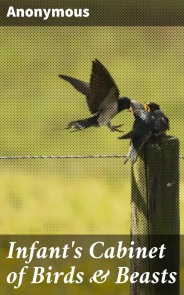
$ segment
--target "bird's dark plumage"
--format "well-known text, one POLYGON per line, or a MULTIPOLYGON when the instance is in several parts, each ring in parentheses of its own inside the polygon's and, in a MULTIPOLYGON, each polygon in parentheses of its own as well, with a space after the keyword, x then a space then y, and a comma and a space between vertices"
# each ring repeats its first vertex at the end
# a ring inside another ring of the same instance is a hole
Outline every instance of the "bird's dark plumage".
POLYGON ((83 94, 87 96, 91 95, 90 94, 90 92, 89 83, 84 82, 74 78, 64 75, 59 75, 59 77, 67 81, 73 85, 75 89, 82 93, 83 94))
POLYGON ((92 63, 92 70, 90 80, 90 84, 77 79, 64 75, 59 75, 59 77, 67 81, 72 84, 74 88, 86 96, 87 104, 91 114, 95 114, 93 117, 85 119, 74 121, 68 124, 67 128, 73 128, 77 130, 81 130, 93 126, 102 126, 106 125, 113 131, 119 131, 118 128, 123 125, 116 126, 112 126, 110 121, 116 114, 125 109, 129 109, 131 101, 129 98, 125 97, 119 98, 119 91, 113 79, 107 69, 103 66, 101 62, 96 59, 92 63))
POLYGON ((84 129, 92 126, 97 127, 98 125, 98 116, 95 116, 88 118, 75 121, 71 121, 67 126, 66 129, 70 129, 73 128, 77 131, 78 130, 82 130, 84 129))
POLYGON ((132 130, 126 134, 118 138, 121 139, 130 139, 130 148, 126 158, 125 163, 130 159, 133 164, 136 160, 139 152, 142 147, 148 140, 152 136, 153 132, 154 120, 150 114, 144 108, 140 103, 132 101, 131 104, 131 110, 135 118, 132 130))
POLYGON ((125 163, 130 159, 133 164, 136 161, 138 154, 140 150, 147 141, 154 135, 160 136, 161 135, 165 133, 169 128, 169 120, 160 109, 160 106, 157 104, 152 102, 146 103, 145 108, 140 103, 132 101, 131 104, 131 110, 135 118, 132 130, 126 134, 118 138, 122 139, 126 139, 130 138, 130 148, 126 158, 125 163))
POLYGON ((105 67, 97 60, 96 60, 92 62, 92 71, 90 81, 91 99, 90 103, 91 107, 91 113, 95 113, 101 109, 102 103, 105 108, 109 106, 107 105, 110 103, 116 102, 119 97, 119 91, 113 79, 105 67), (110 94, 111 91, 111 96, 110 94))
POLYGON ((161 110, 159 105, 153 102, 147 102, 145 106, 146 111, 149 112, 154 119, 155 121, 153 129, 154 134, 161 135, 159 134, 164 134, 168 129, 169 131, 169 120, 161 110))

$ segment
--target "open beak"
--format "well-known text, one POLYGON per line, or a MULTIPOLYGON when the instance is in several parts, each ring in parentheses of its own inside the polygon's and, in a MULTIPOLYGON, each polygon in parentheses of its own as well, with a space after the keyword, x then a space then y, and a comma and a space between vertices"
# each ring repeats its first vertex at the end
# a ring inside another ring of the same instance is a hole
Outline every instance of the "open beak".
POLYGON ((146 103, 144 106, 145 110, 148 112, 150 112, 150 108, 149 103, 146 103))

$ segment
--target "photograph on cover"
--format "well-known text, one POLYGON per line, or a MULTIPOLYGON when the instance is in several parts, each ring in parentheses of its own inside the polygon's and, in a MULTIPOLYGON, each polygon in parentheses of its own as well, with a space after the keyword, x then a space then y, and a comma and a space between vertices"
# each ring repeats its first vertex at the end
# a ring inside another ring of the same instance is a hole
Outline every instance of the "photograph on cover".
MULTIPOLYGON (((128 98, 139 102, 144 106, 146 102, 153 102, 160 105, 161 110, 169 120, 169 129, 166 133, 179 139, 180 149, 180 155, 184 154, 182 122, 184 109, 183 96, 183 58, 184 36, 182 27, 1 27, 1 133, 1 156, 8 156, 25 155, 72 156, 69 159, 37 159, 1 160, 1 234, 52 234, 56 233, 79 234, 114 234, 129 233, 130 223, 130 199, 131 159, 124 165, 125 158, 86 158, 77 159, 73 156, 102 155, 127 155, 129 148, 129 139, 123 140, 117 139, 130 131, 134 121, 134 116, 126 109, 120 112, 112 118, 112 125, 122 125, 119 129, 124 132, 111 132, 107 126, 87 128, 76 132, 69 132, 76 129, 65 129, 70 122, 95 116, 90 113, 85 95, 75 89, 71 83, 61 79, 58 75, 64 75, 90 83, 93 64, 96 58, 106 69, 111 76, 119 91, 119 96, 128 98)), ((181 211, 184 205, 183 194, 183 163, 181 158, 180 163, 180 185, 181 211)), ((184 233, 184 223, 181 219, 181 233, 184 233)))
MULTIPOLYGON (((72 26, 68 27, 0 27, 1 44, 0 81, 1 103, 0 113, 1 123, 0 135, 1 139, 0 152, 0 235, 27 235, 60 234, 75 235, 130 234, 130 230, 137 234, 132 227, 131 220, 136 223, 136 213, 132 208, 131 192, 135 189, 134 182, 139 181, 141 194, 150 183, 144 183, 145 173, 155 170, 158 177, 163 177, 163 187, 157 183, 157 177, 152 180, 153 190, 158 187, 158 195, 165 193, 165 205, 167 209, 170 192, 176 192, 177 201, 172 200, 172 210, 179 210, 179 201, 178 186, 180 190, 180 226, 176 216, 177 229, 184 234, 184 218, 182 213, 184 209, 184 145, 183 124, 184 102, 183 98, 184 86, 183 82, 184 72, 184 27, 79 27, 72 26), (144 149, 150 140, 152 145, 159 143, 155 151, 148 147, 146 156, 150 162, 144 173, 140 172, 144 149), (174 141, 171 150, 159 154, 160 140, 164 137, 174 141), (152 163, 149 155, 158 161, 152 163), (156 117, 159 111, 160 120, 156 117), (180 169, 178 178, 178 164, 180 169), (158 152, 158 157, 153 154, 158 152)), ((167 217, 173 214, 165 209, 164 216, 168 223, 166 233, 174 234, 170 231, 173 221, 167 217)), ((149 204, 150 210, 154 209, 159 199, 149 204)), ((140 208, 144 214, 144 204, 140 203, 140 208)), ((181 264, 181 275, 184 269, 181 264)), ((125 292, 127 287, 121 286, 125 292)), ((153 225, 158 220, 156 216, 153 225)), ((148 233, 143 230, 141 234, 148 233)))

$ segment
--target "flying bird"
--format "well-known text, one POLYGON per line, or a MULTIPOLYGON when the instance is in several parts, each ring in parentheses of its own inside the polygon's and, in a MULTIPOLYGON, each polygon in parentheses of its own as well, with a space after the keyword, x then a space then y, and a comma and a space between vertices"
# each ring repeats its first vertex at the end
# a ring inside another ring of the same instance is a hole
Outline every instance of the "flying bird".
POLYGON ((153 117, 155 121, 153 129, 154 135, 158 136, 163 135, 164 135, 167 130, 169 130, 169 120, 161 110, 159 105, 153 102, 147 102, 145 105, 145 110, 150 113, 152 117, 153 117))
POLYGON ((138 102, 134 101, 131 101, 130 111, 133 113, 135 119, 134 121, 132 130, 129 132, 118 138, 121 139, 130 139, 130 148, 125 160, 124 165, 130 158, 133 165, 137 159, 137 157, 139 152, 145 143, 152 137, 155 124, 155 120, 151 114, 145 110, 144 106, 138 102))
POLYGON ((66 128, 67 129, 73 128, 75 130, 82 130, 89 127, 94 126, 98 127, 103 126, 109 127, 111 131, 123 132, 117 128, 122 127, 122 124, 114 127, 111 123, 111 119, 123 110, 130 108, 131 99, 124 97, 118 97, 120 96, 118 88, 114 80, 111 76, 107 69, 103 66, 101 62, 96 59, 92 62, 92 70, 90 80, 90 82, 88 83, 82 81, 65 75, 59 75, 59 77, 69 82, 75 89, 81 93, 86 96, 86 101, 90 112, 93 116, 88 118, 76 120, 69 123, 66 128))

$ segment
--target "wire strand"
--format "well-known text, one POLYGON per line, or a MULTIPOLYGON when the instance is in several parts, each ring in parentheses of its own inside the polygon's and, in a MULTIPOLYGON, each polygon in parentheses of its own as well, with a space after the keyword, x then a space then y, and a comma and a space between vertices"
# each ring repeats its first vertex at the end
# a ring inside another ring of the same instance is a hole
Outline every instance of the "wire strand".
MULTIPOLYGON (((114 158, 126 158, 126 155, 120 155, 117 154, 113 155, 24 155, 6 156, 0 156, 0 160, 14 160, 31 159, 97 159, 114 158)), ((184 159, 184 155, 182 155, 178 157, 181 159, 184 159)))
POLYGON ((0 156, 0 160, 11 160, 28 159, 88 159, 93 158, 91 159, 108 158, 124 158, 127 156, 125 155, 31 155, 24 155, 26 156, 21 155, 18 155, 14 156, 0 156))

